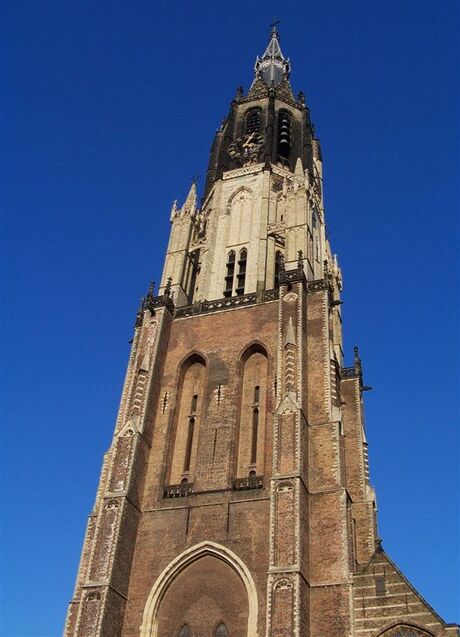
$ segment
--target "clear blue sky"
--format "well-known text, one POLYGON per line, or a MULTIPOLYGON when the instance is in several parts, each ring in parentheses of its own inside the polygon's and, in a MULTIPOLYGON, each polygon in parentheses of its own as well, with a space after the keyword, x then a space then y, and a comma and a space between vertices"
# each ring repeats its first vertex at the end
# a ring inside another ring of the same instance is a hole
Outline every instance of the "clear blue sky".
POLYGON ((192 175, 205 173, 210 143, 238 84, 249 85, 255 56, 264 50, 271 19, 279 17, 283 51, 292 58, 292 87, 305 91, 324 153, 326 214, 330 235, 344 271, 344 330, 348 364, 354 344, 361 346, 366 382, 375 388, 366 397, 367 432, 370 446, 371 478, 377 490, 380 532, 387 552, 446 621, 459 621, 459 273, 458 269, 459 159, 459 3, 448 0, 228 2, 4 0, 1 11, 4 34, 2 94, 3 99, 2 208, 6 215, 2 236, 4 259, 4 347, 5 375, 3 487, 3 637, 54 637, 60 635, 74 583, 86 520, 93 503, 103 453, 110 444, 139 298, 152 278, 159 280, 169 229, 171 200, 185 197, 192 175))

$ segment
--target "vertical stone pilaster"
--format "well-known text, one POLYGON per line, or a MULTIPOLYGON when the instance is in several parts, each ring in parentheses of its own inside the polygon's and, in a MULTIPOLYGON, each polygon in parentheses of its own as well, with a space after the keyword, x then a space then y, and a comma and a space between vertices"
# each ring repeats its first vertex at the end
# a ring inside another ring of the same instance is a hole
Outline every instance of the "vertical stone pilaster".
POLYGON ((306 289, 302 268, 282 274, 285 282, 280 286, 277 367, 278 402, 273 421, 273 473, 271 485, 270 563, 267 584, 267 637, 308 637, 308 633, 300 632, 307 624, 306 596, 301 589, 304 584, 301 568, 304 543, 301 515, 304 510, 305 486, 302 476, 303 458, 306 451, 302 446, 306 439, 302 434, 305 422, 301 406, 301 398, 304 386, 303 371, 304 361, 303 352, 304 310, 306 289))
POLYGON ((347 637, 352 635, 351 596, 348 512, 348 498, 344 482, 343 451, 343 439, 336 392, 333 334, 331 317, 332 311, 331 305, 332 297, 328 280, 324 279, 310 283, 307 308, 308 322, 308 450, 308 527, 309 545, 308 578, 310 588, 311 634, 332 637, 347 637), (320 610, 331 609, 330 613, 320 610))
POLYGON ((124 611, 140 513, 140 500, 152 432, 146 419, 149 404, 157 400, 153 379, 159 372, 162 362, 157 355, 160 339, 168 339, 171 319, 169 312, 163 305, 168 300, 149 297, 150 307, 144 308, 138 318, 113 440, 110 448, 105 456, 95 506, 88 523, 74 597, 70 605, 66 622, 65 637, 116 637, 121 634, 124 611))

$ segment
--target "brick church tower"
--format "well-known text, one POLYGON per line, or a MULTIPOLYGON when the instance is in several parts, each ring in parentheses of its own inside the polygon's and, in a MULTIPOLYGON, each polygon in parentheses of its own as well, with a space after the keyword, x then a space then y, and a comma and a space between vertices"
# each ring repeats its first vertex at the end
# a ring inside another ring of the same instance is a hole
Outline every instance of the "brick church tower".
POLYGON ((341 323, 341 272, 325 232, 321 151, 302 92, 294 97, 289 81, 290 63, 282 53, 275 27, 266 50, 255 66, 255 77, 247 95, 239 88, 213 142, 201 208, 197 204, 196 185, 192 186, 183 206, 172 205, 171 233, 158 296, 151 286, 138 311, 128 368, 112 443, 104 458, 95 505, 89 519, 75 591, 68 614, 65 637, 433 637, 458 635, 455 625, 447 625, 421 597, 385 553, 377 537, 375 495, 370 483, 362 405, 363 383, 361 362, 356 348, 352 366, 344 366, 341 323))

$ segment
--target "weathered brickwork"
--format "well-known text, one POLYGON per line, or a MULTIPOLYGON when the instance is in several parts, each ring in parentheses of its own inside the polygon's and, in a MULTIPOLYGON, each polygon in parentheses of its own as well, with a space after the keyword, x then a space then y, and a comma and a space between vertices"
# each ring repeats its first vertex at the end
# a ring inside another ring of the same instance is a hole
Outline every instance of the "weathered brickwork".
POLYGON ((375 496, 370 481, 362 403, 363 373, 357 348, 352 367, 343 367, 341 303, 342 275, 326 236, 323 201, 321 150, 303 96, 294 97, 289 82, 289 64, 282 54, 275 28, 265 55, 256 64, 257 74, 247 95, 239 90, 212 146, 202 208, 198 209, 195 183, 183 205, 172 204, 170 238, 158 297, 151 286, 138 311, 128 367, 112 443, 105 455, 95 504, 89 519, 74 596, 69 609, 64 637, 454 637, 458 628, 444 623, 414 590, 382 550, 377 536, 375 496))

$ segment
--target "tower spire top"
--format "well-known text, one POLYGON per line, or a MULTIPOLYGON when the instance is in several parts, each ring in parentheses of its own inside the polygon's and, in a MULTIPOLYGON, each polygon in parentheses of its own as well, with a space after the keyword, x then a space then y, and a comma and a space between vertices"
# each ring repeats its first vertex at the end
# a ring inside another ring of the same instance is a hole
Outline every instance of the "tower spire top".
POLYGON ((257 57, 255 64, 255 72, 257 77, 261 77, 266 84, 270 86, 278 86, 284 78, 288 79, 290 72, 290 63, 289 59, 284 57, 280 47, 280 39, 277 27, 279 20, 274 20, 271 24, 271 30, 269 42, 265 51, 261 58, 257 57))

